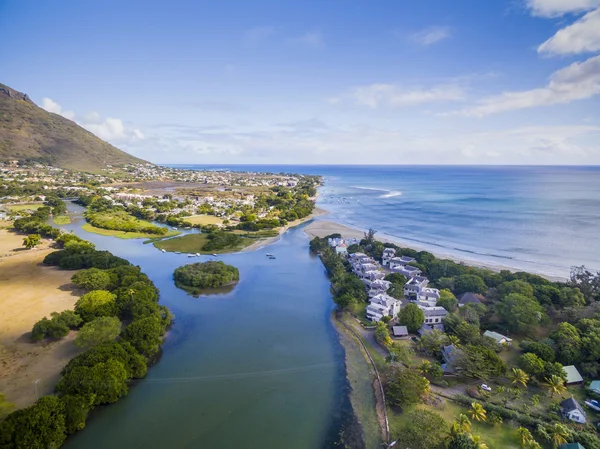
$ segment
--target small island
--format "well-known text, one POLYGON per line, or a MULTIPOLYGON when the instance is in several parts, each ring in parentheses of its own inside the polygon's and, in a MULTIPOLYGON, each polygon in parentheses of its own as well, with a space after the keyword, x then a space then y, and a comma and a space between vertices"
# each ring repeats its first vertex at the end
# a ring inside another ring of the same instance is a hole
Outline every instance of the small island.
POLYGON ((207 261, 209 262, 191 264, 179 267, 175 270, 173 275, 176 286, 194 295, 199 295, 204 290, 233 285, 239 281, 239 272, 237 268, 219 261, 207 261))

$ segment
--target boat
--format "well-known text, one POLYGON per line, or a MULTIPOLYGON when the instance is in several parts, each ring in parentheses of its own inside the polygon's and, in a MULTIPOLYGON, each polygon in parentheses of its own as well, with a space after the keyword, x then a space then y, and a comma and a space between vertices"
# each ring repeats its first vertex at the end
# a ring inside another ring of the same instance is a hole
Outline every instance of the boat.
POLYGON ((200 257, 202 255, 200 253, 196 253, 196 257, 200 257))
POLYGON ((196 255, 194 254, 188 254, 187 258, 188 257, 191 258, 192 257, 196 257, 196 255))
POLYGON ((266 253, 266 256, 269 257, 273 257, 274 255, 270 253, 266 253))
POLYGON ((213 257, 217 257, 218 255, 215 253, 212 254, 213 257))
POLYGON ((162 252, 165 253, 166 253, 166 250, 165 249, 161 249, 162 252))
POLYGON ((179 229, 176 227, 171 228, 176 231, 179 229))
POLYGON ((277 258, 273 255, 271 255, 270 254, 269 259, 275 259, 277 258))

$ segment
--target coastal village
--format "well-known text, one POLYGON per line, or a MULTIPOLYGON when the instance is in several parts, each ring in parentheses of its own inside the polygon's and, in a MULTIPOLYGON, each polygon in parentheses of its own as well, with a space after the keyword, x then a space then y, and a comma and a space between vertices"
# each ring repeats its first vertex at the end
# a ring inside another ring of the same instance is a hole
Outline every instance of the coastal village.
MULTIPOLYGON (((377 377, 386 377, 390 360, 399 362, 407 368, 421 366, 421 372, 432 382, 427 389, 429 409, 434 410, 446 401, 455 402, 468 409, 461 416, 474 418, 480 431, 485 429, 478 422, 491 420, 477 416, 471 409, 488 408, 488 414, 501 423, 503 415, 519 422, 519 413, 510 411, 512 402, 521 402, 529 417, 521 421, 521 426, 530 419, 534 422, 541 410, 540 404, 547 402, 546 414, 539 417, 543 420, 558 420, 553 426, 564 434, 552 447, 564 449, 594 447, 589 440, 585 445, 577 440, 576 431, 595 428, 600 415, 600 380, 584 376, 574 364, 559 365, 559 386, 549 399, 557 392, 557 401, 541 401, 542 395, 537 386, 531 386, 536 392, 533 396, 533 406, 524 398, 528 395, 517 386, 526 387, 535 375, 528 365, 528 359, 539 360, 531 353, 520 356, 519 363, 514 366, 520 348, 526 347, 522 336, 515 336, 488 329, 469 338, 480 341, 500 356, 488 364, 508 365, 508 382, 501 380, 507 368, 486 374, 466 373, 465 361, 470 350, 462 336, 458 339, 455 329, 448 332, 444 323, 454 323, 461 310, 483 310, 490 301, 479 291, 463 291, 450 306, 440 297, 449 295, 432 286, 415 257, 399 254, 394 244, 384 247, 379 259, 360 251, 367 241, 335 234, 326 238, 326 247, 348 266, 348 270, 362 282, 367 293, 367 306, 357 308, 350 326, 357 337, 364 341, 364 346, 370 356, 375 372, 383 370, 377 377), (422 323, 418 329, 411 329, 403 323, 403 311, 410 303, 422 311, 422 323), (389 295, 395 274, 403 276, 402 294, 389 295), (433 365, 439 365, 440 373, 434 376, 427 374, 433 365), (512 399, 493 400, 505 395, 508 390, 515 395, 512 399), (389 363, 376 362, 383 355, 389 363)), ((520 426, 523 443, 520 447, 546 447, 544 443, 536 441, 532 432, 520 426)), ((389 409, 386 423, 402 416, 389 409)), ((507 442, 511 437, 502 431, 506 447, 514 447, 507 442)), ((542 424, 538 424, 538 435, 546 435, 542 424)), ((328 259, 323 259, 328 271, 331 263, 328 259)), ((385 380, 381 388, 390 389, 385 380)), ((581 440, 586 440, 585 434, 579 434, 581 440)), ((496 440, 493 447, 502 447, 496 440)), ((394 403, 396 398, 387 398, 394 403)), ((488 437, 476 436, 481 440, 488 437)))

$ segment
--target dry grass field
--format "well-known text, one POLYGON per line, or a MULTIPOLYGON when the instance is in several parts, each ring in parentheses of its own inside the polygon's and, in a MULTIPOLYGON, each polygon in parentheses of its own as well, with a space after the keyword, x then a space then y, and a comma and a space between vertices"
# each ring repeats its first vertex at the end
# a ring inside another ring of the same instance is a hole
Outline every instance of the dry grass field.
POLYGON ((222 219, 212 215, 196 215, 194 216, 183 217, 184 220, 193 224, 210 225, 208 224, 222 225, 222 219))
POLYGON ((22 249, 23 236, 15 234, 5 229, 0 229, 0 392, 6 394, 7 400, 15 404, 19 408, 32 404, 36 399, 36 388, 35 383, 38 379, 37 394, 41 395, 50 393, 58 380, 60 371, 69 360, 80 351, 73 344, 73 334, 59 341, 36 343, 29 342, 29 333, 34 323, 51 312, 72 309, 78 297, 72 292, 70 279, 74 272, 70 271, 62 271, 55 268, 42 266, 41 261, 51 251, 48 240, 44 242, 39 249, 31 250, 22 249))

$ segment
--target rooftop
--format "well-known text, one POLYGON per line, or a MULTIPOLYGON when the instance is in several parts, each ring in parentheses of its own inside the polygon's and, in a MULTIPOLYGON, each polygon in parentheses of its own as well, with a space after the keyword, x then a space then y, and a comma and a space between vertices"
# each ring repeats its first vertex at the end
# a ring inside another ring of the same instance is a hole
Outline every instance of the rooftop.
POLYGON ((574 365, 570 365, 568 366, 564 366, 563 368, 567 375, 567 379, 566 383, 567 385, 569 384, 583 382, 583 378, 582 377, 574 365))

